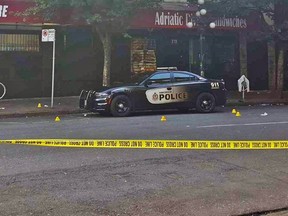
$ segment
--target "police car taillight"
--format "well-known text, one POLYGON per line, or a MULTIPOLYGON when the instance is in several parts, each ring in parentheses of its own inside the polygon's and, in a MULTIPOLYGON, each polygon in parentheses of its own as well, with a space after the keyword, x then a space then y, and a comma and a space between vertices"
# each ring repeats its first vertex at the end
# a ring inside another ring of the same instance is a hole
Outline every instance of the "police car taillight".
POLYGON ((224 79, 221 79, 222 88, 224 89, 225 87, 225 83, 224 79))

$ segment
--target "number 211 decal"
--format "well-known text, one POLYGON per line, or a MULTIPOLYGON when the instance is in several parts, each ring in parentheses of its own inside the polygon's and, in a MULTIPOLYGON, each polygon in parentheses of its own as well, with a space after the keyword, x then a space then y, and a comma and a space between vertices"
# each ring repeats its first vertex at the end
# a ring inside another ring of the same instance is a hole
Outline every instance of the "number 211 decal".
POLYGON ((212 82, 211 85, 211 89, 219 89, 219 83, 217 82, 212 82))

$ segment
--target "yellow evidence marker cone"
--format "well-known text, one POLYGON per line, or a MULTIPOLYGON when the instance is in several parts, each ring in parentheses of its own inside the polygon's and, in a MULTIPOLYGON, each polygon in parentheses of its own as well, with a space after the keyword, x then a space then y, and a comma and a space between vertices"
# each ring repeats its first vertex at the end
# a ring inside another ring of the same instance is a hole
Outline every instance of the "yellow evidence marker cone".
POLYGON ((163 122, 167 120, 165 116, 162 116, 161 119, 162 123, 163 122))
POLYGON ((241 117, 241 115, 239 111, 236 113, 236 117, 241 117))
POLYGON ((55 118, 55 122, 60 122, 60 118, 58 116, 55 118))
POLYGON ((38 103, 38 106, 36 107, 41 108, 42 107, 41 103, 38 103))
POLYGON ((236 109, 233 109, 232 112, 232 114, 236 114, 237 113, 236 109))

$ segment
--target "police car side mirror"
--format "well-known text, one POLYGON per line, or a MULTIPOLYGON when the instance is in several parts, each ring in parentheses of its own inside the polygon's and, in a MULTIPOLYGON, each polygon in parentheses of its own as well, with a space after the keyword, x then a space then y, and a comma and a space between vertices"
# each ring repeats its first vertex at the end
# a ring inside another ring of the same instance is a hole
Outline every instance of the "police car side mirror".
POLYGON ((151 80, 147 80, 144 85, 146 86, 144 87, 148 87, 148 86, 153 84, 153 82, 151 80))

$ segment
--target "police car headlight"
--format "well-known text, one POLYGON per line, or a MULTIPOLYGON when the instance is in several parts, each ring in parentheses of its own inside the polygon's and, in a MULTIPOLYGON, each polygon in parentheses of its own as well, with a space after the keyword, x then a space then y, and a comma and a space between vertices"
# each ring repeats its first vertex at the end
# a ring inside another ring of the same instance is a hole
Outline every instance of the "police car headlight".
POLYGON ((100 92, 96 92, 95 96, 97 97, 95 98, 106 98, 110 95, 106 93, 100 93, 102 92, 98 93, 100 92))

